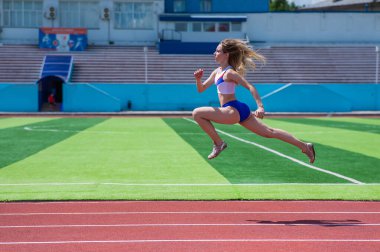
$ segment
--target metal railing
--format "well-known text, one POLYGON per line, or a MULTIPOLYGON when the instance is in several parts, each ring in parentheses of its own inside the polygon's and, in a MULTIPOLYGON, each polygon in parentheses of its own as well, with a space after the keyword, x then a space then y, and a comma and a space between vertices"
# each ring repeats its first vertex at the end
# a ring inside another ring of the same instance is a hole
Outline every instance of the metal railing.
POLYGON ((375 84, 378 84, 379 70, 379 56, 380 46, 376 46, 375 53, 376 51, 376 67, 375 80, 375 84))

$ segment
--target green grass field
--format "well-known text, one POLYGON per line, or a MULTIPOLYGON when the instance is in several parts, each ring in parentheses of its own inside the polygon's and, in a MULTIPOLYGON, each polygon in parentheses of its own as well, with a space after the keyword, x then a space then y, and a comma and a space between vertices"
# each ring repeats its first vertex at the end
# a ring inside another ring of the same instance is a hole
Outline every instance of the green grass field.
POLYGON ((310 166, 306 157, 297 148, 277 140, 263 138, 255 135, 238 125, 215 125, 229 146, 218 158, 210 161, 206 159, 212 147, 211 141, 190 118, 77 118, 13 117, 0 119, 0 201, 35 200, 205 200, 309 199, 380 200, 380 119, 358 118, 298 118, 264 119, 265 124, 289 131, 299 138, 314 143, 317 154, 316 162, 310 166))

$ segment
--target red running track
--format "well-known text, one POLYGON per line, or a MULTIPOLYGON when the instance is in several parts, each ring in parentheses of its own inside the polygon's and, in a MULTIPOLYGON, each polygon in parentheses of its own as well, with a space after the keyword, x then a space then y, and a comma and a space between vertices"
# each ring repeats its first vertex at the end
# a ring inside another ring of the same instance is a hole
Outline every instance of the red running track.
POLYGON ((284 251, 339 252, 380 251, 380 202, 307 201, 112 201, 103 201, 99 202, 42 202, 0 203, 0 251, 26 251, 30 252, 43 251, 160 251, 232 251, 236 252, 247 251, 279 252, 284 251))

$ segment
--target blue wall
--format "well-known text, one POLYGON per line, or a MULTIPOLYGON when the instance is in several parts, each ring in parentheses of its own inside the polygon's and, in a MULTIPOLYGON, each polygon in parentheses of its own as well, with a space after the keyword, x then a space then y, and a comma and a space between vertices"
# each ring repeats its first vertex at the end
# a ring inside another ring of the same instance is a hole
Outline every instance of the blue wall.
POLYGON ((246 0, 233 0, 235 1, 227 0, 213 0, 212 4, 213 12, 221 13, 226 12, 234 13, 235 12, 245 13, 260 12, 268 12, 269 10, 269 0, 256 0, 252 1, 246 0))
MULTIPOLYGON (((194 84, 92 84, 91 88, 86 84, 64 84, 64 102, 63 111, 69 112, 80 111, 86 112, 99 111, 115 112, 128 109, 128 103, 132 104, 131 110, 144 111, 190 111, 199 106, 219 106, 215 85, 202 93, 197 92, 194 84)), ((285 89, 283 84, 257 84, 256 87, 262 97, 267 112, 347 112, 361 110, 380 110, 380 89, 379 85, 369 84, 320 84, 288 85, 285 89)), ((237 93, 238 99, 248 104, 253 111, 256 107, 256 104, 248 90, 238 86, 237 93)))
POLYGON ((2 83, 4 84, 0 84, 0 111, 11 112, 35 112, 39 110, 38 91, 38 84, 6 84, 2 83))
MULTIPOLYGON (((127 105, 131 105, 131 110, 136 111, 190 111, 199 106, 219 106, 215 85, 202 93, 198 93, 194 84, 80 84, 64 83, 62 112, 117 112, 129 109, 127 105)), ((380 85, 370 84, 297 84, 290 85, 278 84, 257 84, 255 85, 263 100, 266 112, 340 112, 363 111, 380 111, 380 85)), ((35 112, 39 111, 38 102, 38 84, 0 84, 0 111, 7 112, 35 112)), ((238 99, 248 104, 252 110, 256 109, 256 104, 248 90, 238 86, 236 95, 238 99)))
POLYGON ((213 54, 215 50, 218 45, 218 42, 192 42, 170 41, 160 41, 159 46, 159 50, 160 54, 213 54))
MULTIPOLYGON (((265 12, 269 12, 269 0, 256 0, 252 1, 242 0, 234 0, 232 3, 231 0, 212 0, 212 9, 211 13, 244 13, 265 12)), ((200 13, 200 0, 186 0, 186 8, 185 13, 200 13)), ((165 13, 173 13, 173 4, 174 0, 165 0, 165 13)))
POLYGON ((275 94, 263 99, 267 111, 280 112, 345 112, 371 110, 379 110, 380 90, 379 85, 369 84, 317 84, 319 85, 308 84, 298 85, 291 85, 275 94))
POLYGON ((94 89, 88 88, 88 84, 66 84, 63 91, 64 93, 63 99, 64 99, 63 111, 69 112, 80 111, 86 112, 99 111, 116 112, 122 110, 128 110, 128 103, 131 103, 131 110, 144 111, 154 110, 161 111, 188 111, 193 109, 198 106, 212 105, 217 107, 217 96, 212 97, 215 91, 211 89, 202 94, 198 94, 194 85, 182 84, 91 84, 91 86, 103 91, 94 95, 94 89), (114 103, 117 99, 118 103, 114 103))

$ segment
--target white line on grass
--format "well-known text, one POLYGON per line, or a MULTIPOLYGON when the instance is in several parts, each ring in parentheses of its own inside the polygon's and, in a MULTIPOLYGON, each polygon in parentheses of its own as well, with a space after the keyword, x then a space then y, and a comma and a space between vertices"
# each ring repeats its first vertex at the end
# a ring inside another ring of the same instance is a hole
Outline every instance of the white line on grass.
MULTIPOLYGON (((95 130, 75 130, 52 128, 45 128, 41 126, 37 127, 37 126, 32 127, 26 126, 23 129, 27 131, 49 132, 53 132, 62 133, 60 132, 69 133, 77 133, 96 134, 124 134, 129 135, 134 134, 133 132, 121 131, 115 131, 95 130)), ((181 132, 181 134, 190 135, 201 135, 204 133, 185 132, 181 132)), ((154 134, 164 135, 168 135, 172 133, 167 133, 159 132, 161 133, 154 132, 154 134)), ((316 132, 316 134, 320 134, 322 133, 316 132)))
MULTIPOLYGON (((220 133, 242 142, 253 145, 260 148, 270 152, 276 155, 283 157, 292 161, 299 164, 309 168, 315 170, 340 178, 353 183, 363 185, 364 183, 360 181, 354 179, 334 172, 317 167, 304 162, 289 156, 277 151, 254 142, 243 139, 223 131, 218 129, 215 130, 220 133)), ((187 118, 182 118, 190 122, 197 124, 196 122, 192 120, 187 118)))
POLYGON ((365 186, 380 186, 380 183, 355 184, 349 183, 243 183, 239 184, 215 183, 184 183, 180 184, 176 183, 134 183, 112 182, 46 182, 42 183, 0 183, 0 187, 17 186, 55 186, 84 186, 88 185, 93 186, 125 186, 154 187, 237 187, 241 186, 243 187, 247 187, 254 186, 252 187, 261 186, 365 186))
POLYGON ((216 184, 211 183, 207 184, 200 184, 194 183, 190 184, 160 183, 162 184, 154 183, 124 183, 102 182, 79 182, 75 183, 71 182, 46 182, 44 183, 6 183, 0 184, 0 187, 15 186, 84 186, 88 185, 93 186, 130 186, 153 187, 214 187, 237 187, 241 186, 245 187, 254 186, 339 186, 376 186, 380 186, 380 183, 355 184, 349 183, 255 183, 233 184, 216 184))
POLYGON ((24 245, 47 244, 90 244, 92 243, 97 244, 101 243, 105 244, 110 243, 194 243, 192 242, 199 243, 216 243, 220 242, 227 243, 231 242, 238 243, 244 243, 257 242, 261 243, 272 242, 279 242, 283 243, 290 242, 298 242, 305 243, 303 242, 322 243, 330 242, 333 243, 350 243, 354 242, 367 243, 380 242, 380 239, 162 239, 158 240, 153 239, 149 240, 145 239, 146 240, 82 240, 60 241, 24 241, 4 242, 0 242, 0 245, 24 245))
MULTIPOLYGON (((97 131, 91 130, 75 130, 52 128, 36 127, 38 126, 32 127, 26 126, 25 125, 24 130, 28 131, 49 132, 54 132, 61 133, 59 132, 72 133, 76 133, 97 134, 125 134, 129 135, 134 133, 131 132, 113 131, 107 131, 101 130, 103 131, 95 130, 97 131)), ((302 134, 307 133, 308 135, 312 134, 319 135, 328 133, 332 133, 336 134, 336 132, 332 131, 297 131, 299 132, 294 132, 294 134, 302 134)), ((204 133, 198 132, 181 132, 182 135, 204 135, 204 133)), ((236 133, 239 135, 250 135, 253 133, 248 132, 245 132, 241 133, 236 133)), ((155 134, 166 135, 168 134, 166 133, 159 133, 155 132, 155 134)))
POLYGON ((26 126, 25 125, 24 130, 29 131, 48 132, 55 132, 62 133, 60 132, 69 133, 79 133, 98 134, 134 134, 130 132, 112 131, 107 131, 101 130, 103 131, 85 130, 76 130, 64 129, 52 128, 36 127, 38 126, 32 127, 26 126))

